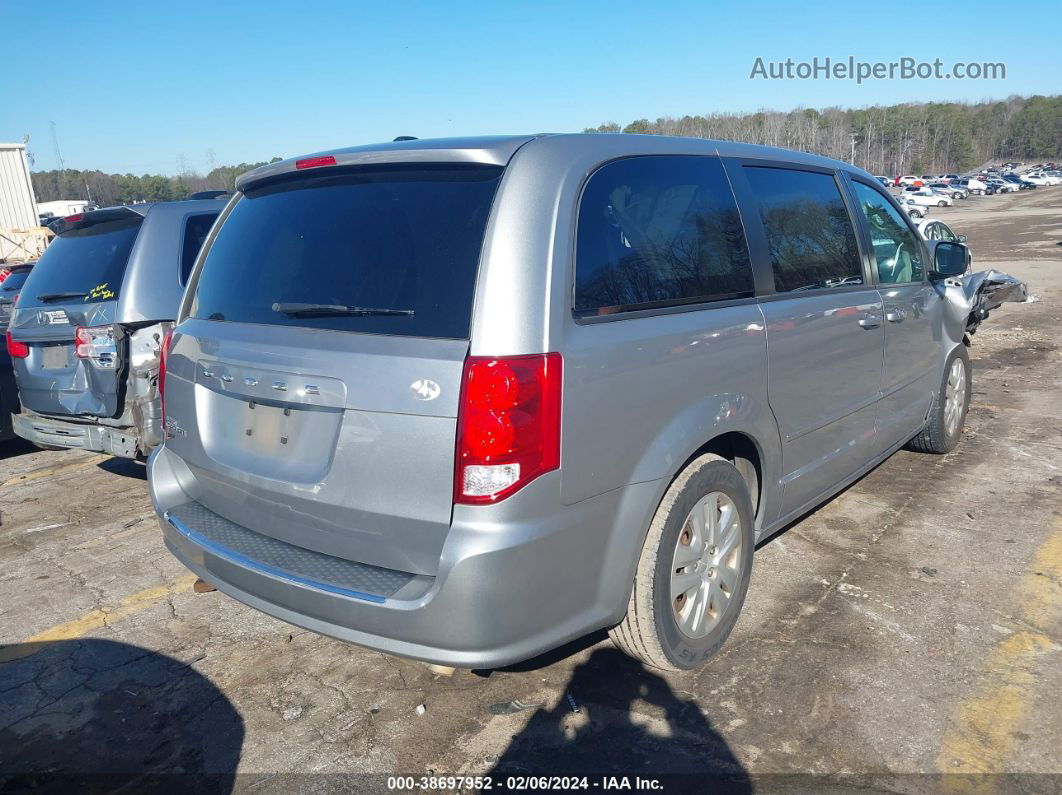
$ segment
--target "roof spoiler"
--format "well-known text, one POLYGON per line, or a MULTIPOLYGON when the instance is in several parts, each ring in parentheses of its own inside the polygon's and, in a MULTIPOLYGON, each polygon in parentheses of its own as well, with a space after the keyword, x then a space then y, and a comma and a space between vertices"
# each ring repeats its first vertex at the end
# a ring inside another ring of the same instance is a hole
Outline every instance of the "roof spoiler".
POLYGON ((129 207, 119 206, 89 211, 60 218, 50 223, 48 227, 51 231, 58 235, 77 229, 84 229, 103 222, 135 218, 142 218, 143 214, 129 207))

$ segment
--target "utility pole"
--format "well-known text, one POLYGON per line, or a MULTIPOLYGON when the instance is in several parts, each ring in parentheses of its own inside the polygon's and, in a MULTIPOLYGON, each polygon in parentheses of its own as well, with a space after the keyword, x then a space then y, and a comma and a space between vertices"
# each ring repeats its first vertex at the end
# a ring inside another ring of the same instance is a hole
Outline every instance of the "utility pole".
POLYGON ((52 138, 55 157, 59 171, 57 182, 60 194, 60 199, 65 198, 63 195, 65 193, 64 186, 64 179, 65 165, 60 150, 56 130, 56 122, 50 121, 51 134, 52 138))
POLYGON ((65 164, 61 154, 56 131, 56 124, 54 121, 50 121, 51 134, 53 142, 54 152, 57 165, 60 170, 65 170, 65 164))

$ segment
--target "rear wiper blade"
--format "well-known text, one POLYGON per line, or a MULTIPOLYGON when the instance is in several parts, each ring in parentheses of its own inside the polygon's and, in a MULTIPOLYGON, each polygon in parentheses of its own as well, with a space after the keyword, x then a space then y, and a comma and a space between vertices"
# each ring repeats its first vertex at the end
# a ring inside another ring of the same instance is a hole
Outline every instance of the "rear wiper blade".
POLYGON ((71 298, 84 298, 88 293, 86 292, 61 292, 57 293, 50 293, 37 296, 37 299, 43 302, 51 302, 71 298))
POLYGON ((315 316, 338 315, 363 316, 414 316, 414 310, 408 309, 375 308, 332 304, 286 302, 279 302, 272 305, 272 311, 293 316, 315 316))

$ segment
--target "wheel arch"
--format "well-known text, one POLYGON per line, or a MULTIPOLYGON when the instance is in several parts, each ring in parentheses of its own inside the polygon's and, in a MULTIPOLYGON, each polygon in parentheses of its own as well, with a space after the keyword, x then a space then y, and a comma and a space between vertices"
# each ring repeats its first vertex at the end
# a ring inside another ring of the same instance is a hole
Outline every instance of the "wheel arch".
POLYGON ((690 453, 673 474, 669 481, 668 487, 693 460, 707 453, 713 453, 731 462, 742 476, 748 486, 753 509, 753 514, 758 522, 761 517, 761 509, 765 502, 764 491, 766 480, 764 473, 765 459, 760 445, 754 437, 746 432, 733 430, 717 434, 690 453))

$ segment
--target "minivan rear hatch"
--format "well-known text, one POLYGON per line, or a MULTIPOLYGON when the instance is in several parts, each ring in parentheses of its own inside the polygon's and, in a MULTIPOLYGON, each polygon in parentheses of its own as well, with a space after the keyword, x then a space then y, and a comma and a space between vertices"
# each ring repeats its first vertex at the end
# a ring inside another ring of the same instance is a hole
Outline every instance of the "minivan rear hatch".
POLYGON ((214 514, 258 533, 325 554, 417 574, 434 574, 451 516, 457 409, 481 246, 502 166, 466 163, 419 163, 327 168, 285 174, 248 187, 227 212, 189 285, 186 316, 176 329, 168 358, 165 397, 168 446, 189 468, 188 492, 200 516, 214 514))
POLYGON ((23 283, 10 328, 13 339, 28 344, 28 355, 13 360, 22 406, 44 414, 112 417, 120 412, 119 387, 123 364, 121 330, 114 323, 117 302, 129 257, 143 220, 141 212, 121 207, 94 211, 60 221, 53 225, 58 234, 23 283))

